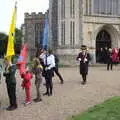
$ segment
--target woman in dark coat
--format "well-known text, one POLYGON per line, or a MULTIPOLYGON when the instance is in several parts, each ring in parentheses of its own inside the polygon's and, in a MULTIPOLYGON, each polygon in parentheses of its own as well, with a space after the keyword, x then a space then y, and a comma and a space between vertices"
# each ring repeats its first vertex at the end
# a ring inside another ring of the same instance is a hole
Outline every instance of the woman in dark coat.
POLYGON ((84 45, 81 46, 82 52, 79 53, 77 58, 75 59, 79 61, 80 61, 80 73, 82 76, 82 80, 83 78, 82 84, 86 84, 87 80, 86 82, 86 77, 88 73, 88 66, 90 59, 90 55, 87 51, 87 47, 84 45))

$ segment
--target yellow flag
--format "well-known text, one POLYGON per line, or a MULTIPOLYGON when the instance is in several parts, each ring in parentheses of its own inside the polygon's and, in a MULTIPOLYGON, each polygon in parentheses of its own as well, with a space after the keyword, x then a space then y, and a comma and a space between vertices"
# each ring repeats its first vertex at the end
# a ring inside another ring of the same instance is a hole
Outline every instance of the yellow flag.
POLYGON ((16 18, 16 13, 17 11, 16 4, 13 12, 12 19, 10 26, 9 35, 8 39, 7 50, 5 58, 6 57, 10 62, 12 57, 14 54, 15 56, 14 43, 15 32, 16 18))

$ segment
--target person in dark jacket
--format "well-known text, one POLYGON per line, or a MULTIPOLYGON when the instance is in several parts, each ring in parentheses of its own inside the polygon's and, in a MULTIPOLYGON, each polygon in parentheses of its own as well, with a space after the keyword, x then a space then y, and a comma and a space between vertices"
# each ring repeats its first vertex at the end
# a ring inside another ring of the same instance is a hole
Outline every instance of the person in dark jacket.
POLYGON ((6 110, 11 110, 9 111, 16 109, 17 108, 16 93, 16 80, 15 75, 16 69, 16 65, 14 65, 9 61, 6 59, 5 60, 5 73, 4 71, 3 75, 6 79, 6 83, 7 89, 9 100, 10 105, 9 106, 6 110))
POLYGON ((90 59, 90 55, 87 51, 87 47, 84 45, 82 45, 81 48, 82 52, 79 53, 77 58, 75 59, 79 61, 80 61, 80 73, 82 76, 82 80, 83 78, 82 84, 86 84, 87 80, 86 81, 87 78, 86 77, 88 73, 88 66, 90 59))
POLYGON ((113 66, 112 55, 112 49, 110 47, 107 52, 107 58, 106 56, 107 62, 107 70, 109 70, 109 66, 110 67, 112 71, 113 66))
POLYGON ((106 64, 107 64, 107 56, 108 48, 106 46, 103 50, 103 63, 106 64))
POLYGON ((103 51, 104 53, 103 48, 100 48, 100 53, 99 51, 100 59, 100 63, 103 63, 105 61, 103 60, 104 58, 103 59, 104 55, 103 51))
POLYGON ((55 68, 54 66, 53 70, 59 78, 61 82, 62 85, 64 82, 64 81, 59 71, 58 65, 59 61, 58 57, 55 55, 54 54, 55 60, 55 68))
POLYGON ((120 49, 119 47, 117 58, 118 56, 118 60, 120 63, 120 49))

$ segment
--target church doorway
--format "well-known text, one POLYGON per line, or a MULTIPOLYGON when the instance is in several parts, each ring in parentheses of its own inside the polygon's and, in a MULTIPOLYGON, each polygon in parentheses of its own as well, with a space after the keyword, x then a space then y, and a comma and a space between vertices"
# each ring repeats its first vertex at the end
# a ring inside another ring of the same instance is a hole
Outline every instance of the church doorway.
POLYGON ((101 30, 98 34, 96 38, 96 62, 102 62, 101 59, 101 50, 104 50, 106 48, 111 48, 112 47, 111 43, 112 45, 111 41, 111 37, 109 33, 105 30, 103 30, 105 29, 101 30))

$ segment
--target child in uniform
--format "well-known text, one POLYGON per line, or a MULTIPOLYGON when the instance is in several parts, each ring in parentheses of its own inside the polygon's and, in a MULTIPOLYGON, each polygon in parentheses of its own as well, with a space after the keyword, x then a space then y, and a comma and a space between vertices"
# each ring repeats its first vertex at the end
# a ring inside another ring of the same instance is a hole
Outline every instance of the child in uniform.
POLYGON ((31 102, 30 93, 31 81, 30 81, 32 78, 32 73, 28 70, 26 70, 26 72, 22 74, 23 82, 22 80, 22 85, 21 85, 23 89, 25 88, 26 97, 25 104, 26 105, 30 104, 31 102))

